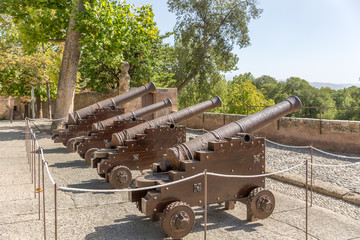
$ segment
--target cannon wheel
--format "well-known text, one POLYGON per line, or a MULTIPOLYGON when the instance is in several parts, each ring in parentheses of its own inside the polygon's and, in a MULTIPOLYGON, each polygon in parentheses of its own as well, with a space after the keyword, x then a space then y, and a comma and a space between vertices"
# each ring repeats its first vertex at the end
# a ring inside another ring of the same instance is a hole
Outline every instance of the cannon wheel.
POLYGON ((270 216, 272 213, 275 207, 275 198, 273 194, 268 190, 262 187, 258 187, 258 188, 253 189, 248 196, 247 203, 247 219, 250 221, 254 221, 260 219, 264 219, 270 216))
POLYGON ((181 238, 187 235, 192 229, 194 225, 195 220, 195 216, 193 211, 187 203, 179 201, 177 201, 168 205, 163 212, 160 219, 160 224, 163 232, 169 236, 173 238, 181 238))
POLYGON ((129 186, 132 180, 132 174, 129 168, 125 166, 117 166, 113 168, 108 175, 108 179, 110 184, 115 188, 119 189, 124 188, 129 186))
POLYGON ((97 148, 90 148, 90 149, 86 151, 85 156, 85 162, 89 164, 89 165, 91 164, 91 160, 93 156, 93 154, 94 152, 100 150, 97 148))
POLYGON ((76 139, 75 138, 71 138, 67 141, 66 145, 67 149, 72 152, 75 152, 75 141, 76 139))

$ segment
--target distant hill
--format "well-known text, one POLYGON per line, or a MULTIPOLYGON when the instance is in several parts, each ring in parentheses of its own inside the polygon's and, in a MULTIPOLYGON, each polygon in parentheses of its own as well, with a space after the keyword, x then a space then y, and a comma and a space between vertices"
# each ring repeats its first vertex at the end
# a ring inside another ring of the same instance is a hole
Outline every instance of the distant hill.
POLYGON ((353 86, 360 87, 360 84, 335 84, 329 83, 313 82, 309 82, 310 85, 314 87, 319 89, 323 87, 328 87, 335 90, 338 90, 351 87, 353 86))

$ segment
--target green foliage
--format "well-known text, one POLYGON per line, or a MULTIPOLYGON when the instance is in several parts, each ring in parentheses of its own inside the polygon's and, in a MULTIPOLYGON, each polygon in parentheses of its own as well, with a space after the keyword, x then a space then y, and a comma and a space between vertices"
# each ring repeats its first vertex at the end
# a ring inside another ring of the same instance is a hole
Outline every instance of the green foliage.
POLYGON ((0 36, 0 94, 16 97, 20 101, 24 102, 29 101, 31 88, 34 88, 36 93, 41 95, 44 100, 46 97, 46 83, 50 83, 50 90, 53 98, 55 97, 62 52, 62 47, 52 44, 45 44, 43 50, 39 45, 36 52, 29 54, 25 53, 19 40, 20 36, 11 17, 2 14, 0 24, 1 28, 3 31, 0 36))
POLYGON ((247 74, 242 74, 238 76, 234 77, 232 81, 228 82, 228 91, 226 104, 226 108, 228 113, 246 114, 252 114, 261 110, 265 107, 274 105, 274 101, 271 99, 266 99, 260 90, 257 89, 255 85, 252 84, 252 80, 255 78, 249 73, 245 73, 247 74), (260 106, 258 107, 253 107, 247 108, 247 106, 260 106))
MULTIPOLYGON (((194 81, 187 85, 184 90, 179 93, 179 109, 181 109, 207 100, 217 96, 221 98, 224 104, 226 100, 227 94, 227 84, 225 78, 219 74, 211 76, 214 78, 210 81, 205 80, 207 79, 199 79, 198 81, 194 81)), ((211 111, 213 112, 224 112, 224 108, 218 108, 211 111)))
POLYGON ((202 72, 205 72, 210 65, 212 69, 224 72, 237 69, 235 66, 238 60, 237 56, 232 53, 233 45, 236 44, 241 48, 248 46, 250 42, 247 25, 252 18, 258 18, 262 10, 257 8, 255 0, 242 1, 236 0, 221 1, 199 0, 168 0, 169 9, 176 14, 178 20, 174 30, 175 30, 176 47, 185 51, 186 58, 181 57, 175 68, 175 77, 179 91, 192 81, 198 81, 197 75, 202 72))
POLYGON ((77 19, 78 25, 78 30, 82 32, 81 45, 82 43, 82 51, 81 62, 79 70, 87 87, 93 90, 100 91, 104 91, 118 87, 119 76, 121 72, 120 67, 122 61, 127 61, 130 65, 129 73, 131 77, 131 86, 140 86, 150 81, 154 82, 159 86, 168 86, 171 82, 172 74, 169 70, 174 62, 172 55, 173 49, 168 45, 163 44, 159 32, 153 19, 153 14, 151 6, 147 5, 138 7, 116 1, 94 0, 93 1, 84 1, 85 11, 79 15, 77 19))
POLYGON ((53 40, 65 39, 71 7, 73 0, 2 0, 0 3, 0 14, 6 14, 12 17, 19 33, 19 42, 20 40, 26 52, 35 52, 39 43, 46 43, 53 40))
MULTIPOLYGON (((350 87, 350 88, 339 90, 335 92, 331 92, 337 107, 341 107, 344 108, 348 107, 352 108, 356 108, 360 107, 360 88, 356 87, 350 87)), ((360 120, 360 110, 358 109, 355 110, 351 109, 346 109, 342 110, 338 110, 336 117, 337 119, 352 120, 360 120)))

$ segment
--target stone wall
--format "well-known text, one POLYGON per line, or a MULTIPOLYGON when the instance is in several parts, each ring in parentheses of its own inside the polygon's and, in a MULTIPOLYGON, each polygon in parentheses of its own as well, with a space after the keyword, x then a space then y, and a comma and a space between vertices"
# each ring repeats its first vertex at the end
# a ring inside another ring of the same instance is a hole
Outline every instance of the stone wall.
POLYGON ((4 119, 9 120, 10 118, 10 106, 13 111, 13 119, 16 120, 22 119, 24 111, 24 105, 21 104, 17 102, 14 98, 10 97, 11 98, 8 97, 0 96, 0 119, 4 119))
MULTIPOLYGON (((124 107, 126 112, 134 110, 166 99, 166 98, 170 98, 172 102, 172 108, 164 109, 155 113, 152 117, 157 117, 169 113, 173 111, 177 111, 177 88, 157 88, 155 93, 146 94, 142 97, 133 100, 127 103, 124 107)), ((88 106, 92 104, 118 95, 118 90, 114 90, 114 91, 107 93, 88 92, 76 94, 74 102, 74 112, 80 109, 88 106)), ((147 118, 150 119, 150 117, 147 118)))
MULTIPOLYGON (((329 120, 322 120, 321 124, 319 119, 295 118, 286 118, 286 117, 272 123, 266 127, 254 133, 256 135, 265 137, 273 141, 289 145, 306 146, 310 145, 325 150, 337 152, 343 152, 360 154, 360 121, 329 120)), ((205 113, 183 123, 188 127, 198 129, 213 130, 227 124, 247 116, 232 114, 205 113)))

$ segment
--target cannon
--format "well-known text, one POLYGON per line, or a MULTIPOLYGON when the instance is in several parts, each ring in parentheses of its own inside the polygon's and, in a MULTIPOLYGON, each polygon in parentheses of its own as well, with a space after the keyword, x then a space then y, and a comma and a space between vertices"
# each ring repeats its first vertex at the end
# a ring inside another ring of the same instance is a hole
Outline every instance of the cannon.
POLYGON ((151 120, 117 133, 114 133, 108 147, 113 147, 113 149, 102 149, 94 152, 91 161, 92 167, 96 167, 99 175, 103 177, 115 188, 121 188, 128 187, 132 180, 132 175, 131 170, 142 170, 152 168, 152 163, 162 161, 163 155, 167 148, 186 141, 186 131, 185 127, 177 124, 182 122, 208 110, 221 106, 221 100, 218 96, 214 98, 178 111, 174 113, 151 120))
POLYGON ((200 175, 185 181, 166 186, 157 187, 157 185, 174 182, 206 171, 218 174, 216 175, 209 174, 206 179, 207 183, 206 200, 208 204, 225 202, 225 209, 233 209, 237 200, 247 205, 247 221, 253 221, 266 218, 273 212, 275 205, 275 199, 273 194, 265 188, 265 177, 261 176, 265 171, 265 139, 247 133, 253 132, 280 118, 301 108, 301 102, 298 97, 292 96, 285 101, 263 110, 252 115, 226 125, 189 141, 168 149, 164 160, 168 164, 154 163, 151 171, 136 178, 134 185, 138 188, 155 186, 153 190, 129 191, 129 200, 136 203, 140 211, 155 220, 159 218, 162 230, 172 238, 181 238, 187 235, 193 227, 195 219, 194 213, 191 207, 198 206, 204 206, 205 196, 205 175, 200 175), (248 177, 240 178, 232 175, 249 175, 248 177), (255 177, 250 177, 250 175, 261 175, 255 177))
POLYGON ((65 129, 55 130, 52 138, 55 143, 62 143, 66 146, 70 138, 73 143, 75 141, 74 137, 86 135, 87 131, 91 129, 92 123, 100 121, 114 116, 119 115, 124 113, 124 109, 115 107, 118 105, 122 105, 132 100, 152 92, 156 90, 155 84, 151 82, 146 85, 132 90, 123 94, 117 96, 113 98, 110 98, 81 109, 75 112, 69 114, 68 118, 68 122, 65 129))
POLYGON ((90 136, 84 136, 76 137, 73 145, 68 145, 71 146, 68 150, 73 152, 77 151, 81 157, 85 158, 85 161, 90 165, 90 158, 93 152, 106 147, 106 143, 111 140, 111 135, 115 132, 121 131, 125 129, 130 128, 146 121, 141 118, 151 114, 165 108, 173 106, 171 101, 169 98, 165 100, 124 114, 120 115, 92 124, 92 128, 90 136))

